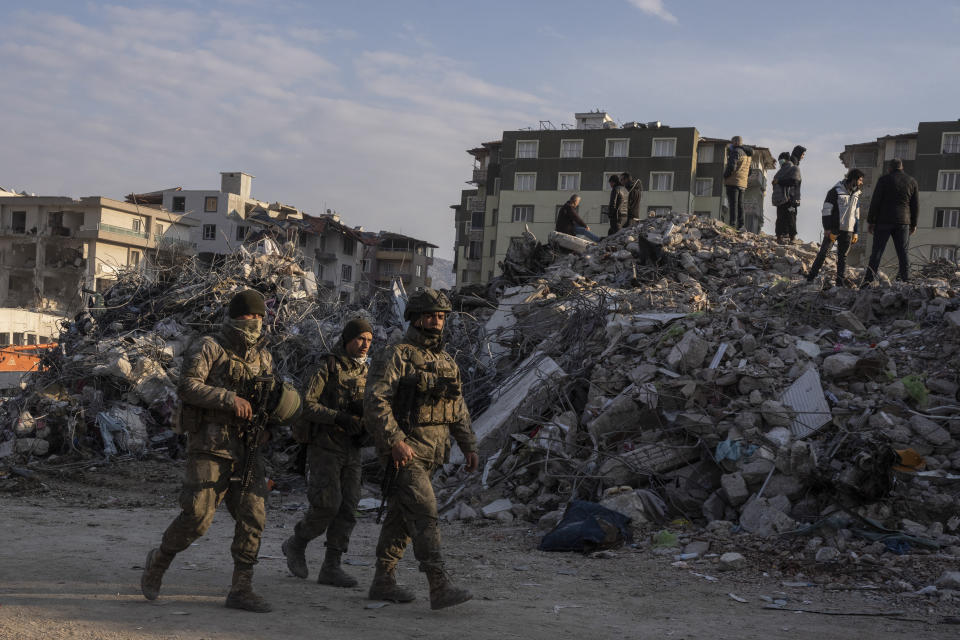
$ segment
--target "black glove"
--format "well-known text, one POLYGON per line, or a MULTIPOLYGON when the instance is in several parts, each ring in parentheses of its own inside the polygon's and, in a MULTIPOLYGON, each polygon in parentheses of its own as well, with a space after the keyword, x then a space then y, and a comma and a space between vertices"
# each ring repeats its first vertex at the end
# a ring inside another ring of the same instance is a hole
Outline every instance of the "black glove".
POLYGON ((335 424, 343 429, 346 434, 351 436, 362 432, 362 426, 360 418, 347 412, 339 411, 334 420, 335 424))
POLYGON ((363 416, 363 399, 355 399, 350 402, 348 408, 350 413, 356 416, 363 416))

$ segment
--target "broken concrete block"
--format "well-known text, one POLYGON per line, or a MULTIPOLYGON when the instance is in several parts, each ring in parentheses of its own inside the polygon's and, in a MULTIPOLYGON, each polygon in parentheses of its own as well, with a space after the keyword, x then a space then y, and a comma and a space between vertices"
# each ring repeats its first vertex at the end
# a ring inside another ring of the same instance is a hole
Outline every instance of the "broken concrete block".
POLYGON ((513 506, 510 500, 506 498, 501 498, 490 503, 482 508, 481 511, 484 517, 491 518, 495 517, 499 513, 505 511, 509 511, 513 506))
POLYGON ((910 426, 915 433, 934 446, 941 446, 946 444, 952 440, 949 432, 937 423, 921 415, 913 415, 909 421, 910 426))
POLYGON ((710 343, 699 336, 696 331, 691 329, 686 332, 679 342, 672 349, 667 358, 668 366, 672 369, 682 372, 701 366, 710 349, 710 343))
POLYGON ((752 487, 758 487, 766 478, 774 465, 772 460, 760 458, 746 463, 741 466, 740 473, 747 484, 752 487))
POLYGON ((960 328, 960 310, 956 310, 948 313, 945 313, 943 317, 947 324, 949 326, 953 328, 960 328))
POLYGON ((752 355, 756 350, 758 346, 758 342, 753 334, 747 333, 740 339, 741 350, 746 356, 752 355))
POLYGON ((738 473, 726 474, 721 477, 721 485, 726 494, 728 501, 734 506, 738 506, 746 502, 750 495, 749 491, 742 475, 738 473))
POLYGON ((787 513, 789 509, 789 500, 781 496, 786 502, 786 511, 778 508, 783 506, 783 502, 776 499, 758 498, 754 497, 749 500, 740 515, 740 525, 745 530, 761 537, 768 537, 786 532, 796 528, 796 523, 787 513))
POLYGON ((19 454, 25 455, 42 456, 46 455, 49 451, 50 445, 48 441, 40 438, 35 438, 27 437, 15 440, 14 451, 19 454))
POLYGON ((548 242, 578 254, 582 254, 586 252, 588 248, 596 245, 593 241, 575 236, 556 231, 551 231, 548 237, 548 242))
POLYGON ((846 353, 837 353, 825 358, 823 364, 823 371, 826 376, 830 378, 837 379, 848 377, 855 371, 859 358, 854 355, 846 353))
POLYGON ((633 450, 608 459, 600 466, 598 473, 604 480, 606 484, 617 486, 630 484, 640 477, 648 477, 654 474, 663 473, 683 466, 690 461, 700 457, 700 453, 695 448, 677 447, 672 447, 654 443, 637 445, 633 450))
POLYGON ((683 554, 697 554, 697 556, 702 556, 709 552, 711 542, 699 540, 694 540, 683 547, 683 554))
POLYGON ((558 509, 549 512, 540 517, 537 524, 540 530, 551 530, 557 526, 561 520, 564 514, 564 509, 558 509))
POLYGON ((834 317, 835 324, 842 329, 848 329, 856 334, 865 332, 866 328, 859 318, 850 311, 842 311, 834 317))
POLYGON ((597 446, 604 446, 608 437, 622 436, 640 430, 637 421, 639 407, 628 393, 623 393, 615 398, 602 408, 602 412, 591 422, 587 425, 587 429, 597 446))
POLYGON ((760 411, 761 415, 767 424, 772 427, 788 427, 792 424, 795 414, 781 403, 773 400, 764 400, 760 406, 760 411))
POLYGON ((805 491, 805 486, 797 477, 785 474, 775 473, 770 479, 764 491, 764 495, 771 498, 778 496, 785 496, 791 500, 801 497, 805 491))
POLYGON ((17 438, 22 438, 33 435, 36 430, 36 422, 32 415, 29 411, 25 410, 18 415, 14 427, 14 432, 17 438))
POLYGON ((960 571, 946 571, 935 581, 935 586, 940 589, 960 590, 960 571))
POLYGON ((798 340, 795 345, 796 350, 804 354, 810 358, 817 358, 820 354, 820 347, 815 343, 803 340, 798 340))
POLYGON ((675 426, 683 429, 692 434, 701 435, 705 435, 715 433, 716 429, 717 421, 704 413, 684 412, 678 415, 675 422, 675 426))
POLYGON ((819 563, 828 563, 837 561, 841 554, 837 548, 829 546, 824 546, 817 549, 815 556, 815 561, 819 563))
POLYGON ((738 570, 744 568, 747 563, 746 559, 742 554, 735 552, 726 552, 719 557, 719 568, 722 570, 738 570))
POLYGON ((508 525, 513 523, 514 519, 514 515, 509 511, 501 511, 496 513, 494 517, 499 523, 508 525))

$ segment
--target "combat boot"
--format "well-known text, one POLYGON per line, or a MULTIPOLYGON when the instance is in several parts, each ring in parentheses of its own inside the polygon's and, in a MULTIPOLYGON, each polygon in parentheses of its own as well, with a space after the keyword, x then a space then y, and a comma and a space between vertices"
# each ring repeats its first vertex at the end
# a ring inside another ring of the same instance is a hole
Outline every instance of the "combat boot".
POLYGON ((157 599, 161 588, 162 578, 165 572, 169 567, 175 555, 162 552, 160 548, 154 548, 148 552, 141 577, 141 590, 145 598, 151 601, 157 599))
POLYGON ((305 556, 305 551, 307 542, 293 534, 282 543, 282 552, 286 559, 288 570, 296 577, 303 579, 308 578, 308 569, 305 556))
POLYGON ((325 558, 320 570, 317 580, 318 584, 324 584, 339 587, 349 588, 357 585, 357 580, 345 572, 341 567, 341 552, 328 547, 326 551, 325 558))
POLYGON ((232 585, 225 602, 225 607, 257 612, 270 612, 273 607, 263 598, 252 590, 252 582, 253 568, 239 568, 235 567, 232 580, 232 585))
POLYGON ((368 593, 368 599, 373 600, 380 600, 398 603, 405 603, 415 600, 415 594, 411 591, 397 584, 395 576, 395 567, 389 568, 377 561, 375 576, 368 593))
POLYGON ((454 585, 444 570, 440 569, 430 569, 426 571, 430 589, 431 609, 435 610, 457 605, 472 599, 472 595, 468 590, 460 588, 454 585))

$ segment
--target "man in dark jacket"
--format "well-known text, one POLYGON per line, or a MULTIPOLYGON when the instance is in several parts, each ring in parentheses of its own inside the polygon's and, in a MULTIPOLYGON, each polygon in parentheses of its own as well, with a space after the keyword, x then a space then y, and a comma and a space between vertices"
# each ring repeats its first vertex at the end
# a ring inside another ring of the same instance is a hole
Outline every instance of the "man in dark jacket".
POLYGON ((608 181, 611 188, 611 192, 608 210, 608 216, 610 223, 610 227, 608 231, 608 235, 612 235, 621 229, 625 225, 627 216, 629 196, 627 191, 621 183, 619 176, 615 174, 610 176, 608 181))
POLYGON ((918 220, 918 185, 915 179, 905 173, 901 159, 895 158, 889 161, 889 172, 880 178, 875 186, 867 219, 869 232, 873 235, 872 250, 867 271, 861 286, 867 286, 875 277, 880 261, 888 240, 892 237, 899 262, 898 280, 907 281, 909 277, 909 263, 907 254, 910 235, 915 232, 918 220))
POLYGON ((850 286, 846 278, 846 257, 851 245, 857 243, 859 226, 859 204, 864 175, 860 169, 852 169, 847 172, 845 178, 828 191, 822 210, 822 219, 824 234, 820 250, 807 276, 807 281, 812 282, 820 270, 833 243, 837 242, 837 264, 836 283, 837 287, 850 286))
POLYGON ((778 205, 776 227, 775 231, 779 243, 794 243, 797 234, 796 223, 797 210, 800 204, 802 176, 799 165, 805 154, 806 148, 798 145, 793 148, 788 161, 784 163, 774 178, 775 190, 780 189, 784 195, 783 205, 778 205))
POLYGON ((734 135, 728 148, 727 162, 723 174, 728 202, 730 221, 730 225, 740 229, 744 226, 743 195, 748 184, 749 173, 752 161, 753 148, 742 144, 742 138, 734 135))
POLYGON ((628 193, 627 216, 627 226, 635 225, 640 219, 640 203, 642 192, 642 184, 639 178, 635 179, 627 172, 623 172, 620 177, 621 183, 626 189, 628 193))
POLYGON ((581 199, 579 195, 573 194, 563 206, 559 210, 556 221, 555 230, 559 232, 575 236, 582 235, 595 242, 599 241, 600 238, 591 232, 589 226, 578 216, 578 209, 581 199))

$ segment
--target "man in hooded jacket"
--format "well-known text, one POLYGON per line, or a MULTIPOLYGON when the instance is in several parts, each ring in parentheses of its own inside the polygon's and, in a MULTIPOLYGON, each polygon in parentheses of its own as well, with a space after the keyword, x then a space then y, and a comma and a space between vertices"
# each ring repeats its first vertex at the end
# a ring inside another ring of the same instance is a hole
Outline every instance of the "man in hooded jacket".
POLYGON ((187 434, 187 457, 184 480, 179 500, 181 512, 164 532, 160 545, 148 553, 141 579, 141 591, 149 601, 158 598, 163 576, 176 554, 185 550, 210 527, 218 505, 224 500, 236 524, 231 548, 234 564, 232 584, 225 603, 226 607, 259 612, 270 612, 270 604, 252 589, 253 568, 256 564, 265 522, 265 500, 267 492, 262 458, 258 450, 255 454, 252 481, 246 491, 238 481, 251 444, 244 433, 255 413, 250 398, 240 396, 254 379, 273 375, 273 359, 264 347, 261 332, 266 309, 263 296, 253 289, 236 294, 229 303, 228 317, 219 333, 206 335, 194 344, 185 357, 179 390, 184 407, 181 423, 187 434))
POLYGON ((740 229, 744 227, 743 193, 747 187, 753 152, 752 147, 743 145, 741 136, 734 136, 728 148, 727 163, 723 173, 729 209, 730 225, 740 229))
POLYGON ((819 272, 833 243, 837 243, 837 263, 836 286, 841 287, 851 285, 846 278, 846 257, 851 245, 858 241, 859 221, 859 203, 865 173, 858 169, 850 169, 844 178, 828 191, 822 208, 822 220, 824 235, 820 250, 806 278, 808 282, 812 282, 819 272))
POLYGON ((798 145, 793 148, 787 161, 783 163, 774 178, 774 194, 779 189, 784 194, 784 198, 778 206, 775 232, 779 243, 794 243, 797 235, 796 220, 798 208, 800 204, 802 176, 799 165, 805 154, 806 148, 798 145))

